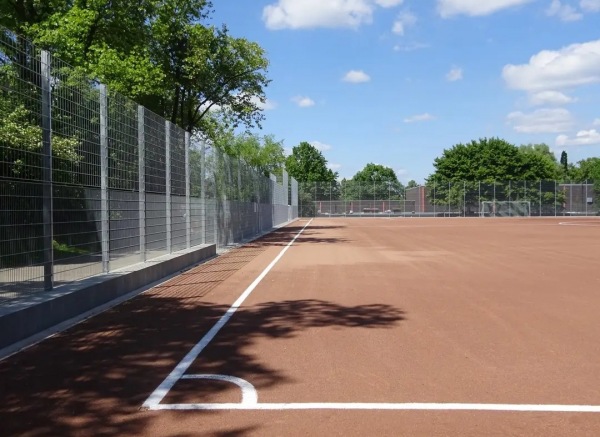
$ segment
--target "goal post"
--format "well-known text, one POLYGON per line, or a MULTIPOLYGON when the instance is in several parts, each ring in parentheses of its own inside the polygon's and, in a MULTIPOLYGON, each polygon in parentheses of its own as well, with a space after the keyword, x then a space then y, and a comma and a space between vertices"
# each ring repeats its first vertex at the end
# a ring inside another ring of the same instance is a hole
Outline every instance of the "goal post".
POLYGON ((481 201, 480 216, 485 217, 527 217, 531 216, 531 201, 481 201))

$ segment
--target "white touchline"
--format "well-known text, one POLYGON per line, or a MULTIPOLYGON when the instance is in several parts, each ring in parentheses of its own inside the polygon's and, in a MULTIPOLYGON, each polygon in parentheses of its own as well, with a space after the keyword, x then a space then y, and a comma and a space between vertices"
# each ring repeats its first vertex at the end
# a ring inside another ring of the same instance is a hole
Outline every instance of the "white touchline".
POLYGON ((160 403, 178 380, 183 376, 185 372, 228 321, 245 300, 282 257, 289 248, 309 225, 312 221, 312 218, 293 238, 281 251, 278 255, 246 289, 227 311, 204 336, 190 351, 165 379, 154 391, 143 404, 141 408, 151 409, 155 409, 160 403))
POLYGON ((152 410, 401 410, 424 411, 488 411, 511 412, 545 412, 568 413, 600 413, 600 406, 594 405, 560 405, 528 404, 510 404, 446 403, 258 403, 253 405, 249 404, 233 403, 191 404, 163 404, 152 406, 152 410))

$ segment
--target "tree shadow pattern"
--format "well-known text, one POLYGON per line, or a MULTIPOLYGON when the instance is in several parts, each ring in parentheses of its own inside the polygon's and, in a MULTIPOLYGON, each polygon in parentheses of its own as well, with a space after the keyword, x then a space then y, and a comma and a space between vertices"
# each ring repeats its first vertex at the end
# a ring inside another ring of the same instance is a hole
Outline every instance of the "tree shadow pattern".
MULTIPOLYGON (((228 306, 206 303, 207 293, 263 251, 270 243, 277 244, 288 238, 290 232, 281 232, 260 240, 260 245, 245 246, 193 269, 156 288, 0 362, 0 435, 62 435, 141 435, 151 430, 153 414, 138 410, 146 398, 185 355, 227 310, 228 306)), ((218 351, 211 365, 215 372, 236 369, 230 372, 242 377, 249 374, 257 375, 260 387, 283 385, 287 378, 284 371, 272 368, 248 355, 247 351, 258 338, 290 338, 311 327, 335 326, 347 329, 360 328, 384 328, 393 326, 405 318, 402 310, 381 304, 349 307, 322 300, 288 300, 281 302, 271 302, 239 309, 211 347, 218 351)), ((244 435, 248 430, 239 429, 239 433, 219 435, 244 435)))

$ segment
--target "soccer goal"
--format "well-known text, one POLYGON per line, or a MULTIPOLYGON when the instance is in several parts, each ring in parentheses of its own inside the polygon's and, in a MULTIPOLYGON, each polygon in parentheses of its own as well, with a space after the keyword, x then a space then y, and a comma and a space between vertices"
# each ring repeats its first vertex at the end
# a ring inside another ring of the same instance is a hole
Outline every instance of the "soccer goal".
POLYGON ((486 217, 511 217, 515 216, 522 217, 529 217, 531 214, 531 203, 528 201, 482 201, 481 204, 480 215, 486 217))

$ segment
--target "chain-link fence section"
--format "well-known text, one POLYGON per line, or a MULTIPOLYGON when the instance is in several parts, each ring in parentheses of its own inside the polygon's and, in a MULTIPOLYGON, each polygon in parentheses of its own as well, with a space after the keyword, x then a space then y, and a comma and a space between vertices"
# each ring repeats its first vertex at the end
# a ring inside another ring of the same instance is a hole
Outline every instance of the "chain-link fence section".
POLYGON ((284 173, 280 182, 267 177, 244 163, 208 146, 182 129, 103 85, 87 78, 80 71, 34 46, 31 42, 0 27, 0 202, 0 305, 8 299, 50 289, 58 285, 103 273, 199 245, 216 243, 220 247, 248 240, 298 216, 298 184, 284 173))
POLYGON ((344 182, 312 182, 299 184, 299 215, 303 217, 334 216, 355 217, 511 217, 536 216, 593 216, 600 215, 600 201, 597 196, 600 191, 600 184, 591 181, 575 182, 544 181, 440 182, 431 182, 424 186, 405 188, 399 183, 387 183, 345 181, 344 182))

